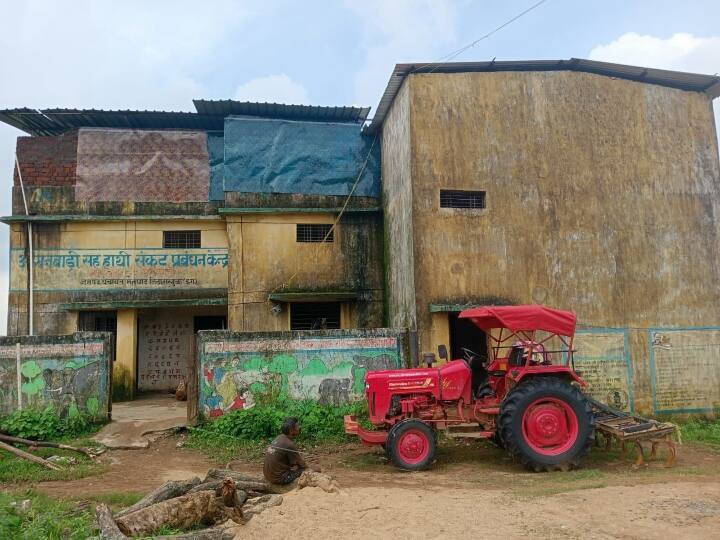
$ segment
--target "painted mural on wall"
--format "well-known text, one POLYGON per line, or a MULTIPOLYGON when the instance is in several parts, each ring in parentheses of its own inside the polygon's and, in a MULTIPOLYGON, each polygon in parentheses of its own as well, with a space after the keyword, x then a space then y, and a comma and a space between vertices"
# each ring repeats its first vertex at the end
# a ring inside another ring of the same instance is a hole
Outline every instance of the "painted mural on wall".
POLYGON ((401 367, 400 343, 398 337, 311 337, 285 340, 279 339, 235 339, 201 343, 200 369, 200 415, 207 417, 217 417, 231 410, 252 407, 256 402, 287 397, 300 400, 311 399, 324 404, 339 405, 361 397, 364 391, 364 378, 368 371, 401 367))
MULTIPOLYGON (((33 343, 21 343, 18 354, 17 344, 8 344, 13 338, 0 338, 0 414, 8 414, 19 408, 42 408, 50 406, 62 416, 74 416, 81 412, 97 419, 107 419, 109 403, 109 375, 108 342, 100 340, 73 342, 38 343, 38 338, 29 338, 33 343)), ((59 338, 49 337, 39 339, 63 341, 64 336, 59 338)))
POLYGON ((193 332, 193 318, 191 314, 176 313, 172 311, 159 311, 151 314, 142 314, 138 322, 138 369, 137 382, 139 391, 174 391, 185 376, 191 355, 191 347, 193 332))
MULTIPOLYGON (((176 289, 227 288, 228 249, 222 248, 185 249, 145 248, 120 250, 94 249, 37 249, 34 254, 35 291, 48 291, 130 289, 176 289)), ((26 290, 28 261, 24 249, 11 249, 11 292, 20 292, 26 290)))
POLYGON ((630 412, 634 409, 633 396, 632 373, 630 361, 627 331, 623 330, 607 329, 609 330, 585 331, 579 330, 575 337, 574 344, 575 352, 574 356, 575 366, 589 386, 583 390, 596 399, 617 409, 630 412))
POLYGON ((650 329, 648 333, 653 407, 655 413, 709 412, 720 409, 720 327, 706 329, 650 329))

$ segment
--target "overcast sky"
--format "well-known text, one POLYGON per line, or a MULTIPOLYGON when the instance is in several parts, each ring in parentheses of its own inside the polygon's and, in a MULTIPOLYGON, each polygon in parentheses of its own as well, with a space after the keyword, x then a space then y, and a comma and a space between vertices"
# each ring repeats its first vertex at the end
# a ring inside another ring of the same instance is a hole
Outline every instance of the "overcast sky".
MULTIPOLYGON (((376 106, 395 63, 434 61, 471 42, 534 4, 536 0, 349 0, 324 1, 264 0, 260 1, 204 0, 106 1, 0 0, 4 22, 0 36, 0 107, 192 110, 192 98, 249 100, 327 105, 376 106)), ((550 0, 454 60, 461 61, 535 59, 585 58, 711 74, 720 73, 720 3, 716 0, 586 0, 550 0)), ((0 123, 0 214, 9 215, 15 140, 22 132, 0 123)), ((0 223, 0 335, 5 333, 8 283, 8 227, 0 223)))

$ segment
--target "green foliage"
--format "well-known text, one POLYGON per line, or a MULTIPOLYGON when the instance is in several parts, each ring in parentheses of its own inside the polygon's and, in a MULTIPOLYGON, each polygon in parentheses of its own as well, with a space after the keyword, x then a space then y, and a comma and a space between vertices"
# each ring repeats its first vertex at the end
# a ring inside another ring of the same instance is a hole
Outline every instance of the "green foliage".
POLYGON ((50 407, 41 410, 33 409, 16 410, 10 415, 0 418, 0 430, 13 436, 40 441, 55 440, 62 438, 77 437, 92 432, 97 428, 97 424, 93 424, 91 418, 78 410, 76 406, 67 417, 62 418, 50 407))
POLYGON ((361 420, 367 419, 367 408, 364 401, 338 406, 322 405, 314 401, 281 400, 270 404, 262 405, 258 404, 252 408, 233 411, 216 420, 202 425, 192 435, 199 437, 229 438, 241 441, 264 441, 272 439, 279 434, 282 423, 286 417, 294 416, 300 420, 301 434, 299 438, 300 442, 311 442, 343 439, 345 435, 343 417, 351 414, 359 416, 361 420))
POLYGON ((53 540, 83 540, 93 535, 93 517, 91 507, 79 509, 72 503, 55 500, 43 495, 32 492, 16 495, 0 493, 0 538, 23 540, 38 540, 42 539, 53 540), (13 502, 18 502, 29 498, 32 502, 30 510, 25 513, 18 513, 9 505, 13 502))
MULTIPOLYGON (((52 448, 38 448, 32 454, 45 458, 53 455, 64 456, 77 460, 77 464, 71 465, 62 465, 62 469, 58 471, 48 469, 41 465, 34 463, 0 450, 0 484, 16 484, 26 482, 35 482, 57 480, 71 480, 100 474, 106 471, 108 466, 91 460, 85 456, 75 452, 52 448)), ((81 441, 71 443, 76 446, 85 446, 81 441)), ((24 446, 19 447, 25 450, 24 446)))
POLYGON ((720 446, 720 419, 694 418, 685 423, 680 426, 683 441, 694 442, 698 442, 708 444, 715 446, 720 446))

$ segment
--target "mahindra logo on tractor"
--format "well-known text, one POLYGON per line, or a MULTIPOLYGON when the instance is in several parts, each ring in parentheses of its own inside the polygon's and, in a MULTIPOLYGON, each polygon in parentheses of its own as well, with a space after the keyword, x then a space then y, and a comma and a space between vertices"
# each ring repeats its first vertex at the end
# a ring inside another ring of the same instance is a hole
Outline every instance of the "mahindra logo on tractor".
POLYGON ((412 389, 427 389, 432 388, 435 386, 433 381, 431 377, 428 377, 423 380, 411 380, 391 382, 388 383, 388 387, 392 389, 397 388, 401 388, 405 390, 412 389))

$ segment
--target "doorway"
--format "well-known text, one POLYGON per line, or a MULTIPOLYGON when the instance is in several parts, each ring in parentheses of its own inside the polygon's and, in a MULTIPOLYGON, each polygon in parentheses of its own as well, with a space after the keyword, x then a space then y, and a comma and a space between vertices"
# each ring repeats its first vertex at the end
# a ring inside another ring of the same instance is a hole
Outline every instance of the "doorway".
POLYGON ((451 356, 452 359, 461 359, 465 357, 463 348, 473 351, 477 356, 470 366, 472 371, 472 387, 474 392, 487 378, 487 372, 483 365, 488 360, 487 337, 486 333, 479 328, 468 319, 463 319, 459 318, 459 312, 448 312, 451 356))
POLYGON ((462 348, 467 348, 474 352, 484 361, 488 358, 487 343, 487 338, 486 334, 468 319, 463 319, 459 318, 459 312, 450 312, 448 314, 450 329, 450 344, 452 359, 463 358, 463 353, 462 348))

